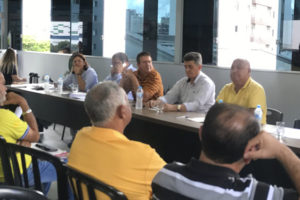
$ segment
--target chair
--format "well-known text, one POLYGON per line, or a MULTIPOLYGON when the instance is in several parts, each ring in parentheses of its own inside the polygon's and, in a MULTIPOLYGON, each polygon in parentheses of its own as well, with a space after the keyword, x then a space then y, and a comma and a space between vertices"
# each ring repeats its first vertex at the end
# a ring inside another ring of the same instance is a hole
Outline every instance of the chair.
POLYGON ((283 113, 278 110, 271 108, 267 108, 267 117, 266 115, 267 120, 267 124, 277 125, 276 124, 277 121, 282 121, 283 119, 283 113))
POLYGON ((14 186, 2 185, 0 187, 0 199, 4 199, 22 200, 47 200, 49 199, 40 192, 26 188, 18 187, 14 186))
POLYGON ((44 160, 52 163, 56 170, 57 176, 57 183, 58 199, 63 200, 68 199, 68 191, 67 178, 64 169, 63 165, 59 158, 54 156, 50 154, 39 150, 18 145, 17 144, 7 143, 3 137, 0 137, 0 151, 5 182, 6 185, 20 186, 21 187, 29 188, 29 182, 27 173, 21 173, 21 168, 23 172, 27 170, 26 165, 25 155, 31 156, 31 161, 34 177, 34 186, 33 186, 35 190, 42 191, 42 186, 40 177, 40 173, 38 167, 38 160, 44 160), (20 166, 16 156, 20 156, 21 162, 20 166))
POLYGON ((294 122, 294 126, 292 127, 299 129, 300 129, 300 119, 295 119, 294 122))
POLYGON ((74 194, 75 199, 83 199, 83 185, 85 185, 87 189, 88 193, 88 199, 92 200, 96 200, 97 198, 96 199, 95 189, 100 191, 105 194, 113 200, 127 200, 127 198, 124 194, 113 187, 106 184, 98 180, 97 180, 90 176, 81 172, 80 172, 73 168, 69 166, 65 165, 67 175, 74 194))

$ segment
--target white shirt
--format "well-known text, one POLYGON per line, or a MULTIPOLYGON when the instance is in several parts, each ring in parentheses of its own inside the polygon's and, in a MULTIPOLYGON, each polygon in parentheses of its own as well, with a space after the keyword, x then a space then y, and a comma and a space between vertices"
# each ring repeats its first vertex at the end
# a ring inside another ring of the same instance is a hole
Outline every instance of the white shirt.
POLYGON ((168 104, 174 104, 176 103, 181 104, 183 103, 188 111, 207 112, 211 106, 215 103, 215 84, 207 75, 200 71, 193 84, 189 81, 188 77, 185 77, 176 82, 176 83, 168 93, 165 96, 158 98, 168 104))

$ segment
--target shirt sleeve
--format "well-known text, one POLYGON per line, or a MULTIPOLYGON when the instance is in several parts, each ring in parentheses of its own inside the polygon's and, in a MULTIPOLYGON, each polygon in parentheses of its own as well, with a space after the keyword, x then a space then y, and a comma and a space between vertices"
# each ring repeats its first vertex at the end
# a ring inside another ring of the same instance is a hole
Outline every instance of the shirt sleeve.
POLYGON ((177 103, 179 102, 179 98, 181 81, 180 79, 179 81, 177 81, 175 85, 170 89, 172 90, 169 90, 162 100, 166 103, 171 104, 177 103))
POLYGON ((206 111, 210 108, 209 107, 214 103, 209 101, 214 101, 215 95, 215 86, 213 83, 207 82, 202 82, 201 85, 200 90, 196 98, 195 99, 197 100, 190 102, 184 102, 185 108, 186 106, 187 111, 191 112, 193 111, 202 110, 206 111))
POLYGON ((254 92, 249 95, 249 100, 248 104, 249 108, 256 108, 256 107, 258 104, 262 106, 263 107, 265 107, 266 103, 266 99, 265 92, 263 88, 257 88, 254 92))
POLYGON ((28 134, 29 128, 28 124, 16 116, 14 113, 10 112, 8 113, 7 114, 7 124, 5 125, 7 133, 7 137, 4 138, 7 139, 7 142, 14 142, 19 139, 22 139, 28 134), (13 140, 8 139, 6 138, 10 138, 13 140))
POLYGON ((166 165, 166 163, 159 155, 154 149, 151 149, 152 151, 149 162, 149 164, 148 168, 146 172, 146 182, 150 184, 147 184, 147 191, 148 189, 151 193, 152 192, 151 185, 151 183, 153 179, 155 176, 164 165, 166 165))
POLYGON ((63 83, 64 87, 68 87, 72 82, 72 78, 73 74, 71 73, 69 73, 63 83))
POLYGON ((94 69, 93 70, 90 66, 89 68, 91 68, 86 71, 86 75, 84 79, 85 83, 85 91, 87 91, 91 88, 98 83, 98 76, 94 69))
POLYGON ((154 71, 150 74, 149 75, 148 80, 144 82, 143 82, 142 86, 145 93, 146 92, 153 97, 149 99, 157 99, 158 97, 163 95, 163 90, 162 81, 160 75, 157 71, 154 71))

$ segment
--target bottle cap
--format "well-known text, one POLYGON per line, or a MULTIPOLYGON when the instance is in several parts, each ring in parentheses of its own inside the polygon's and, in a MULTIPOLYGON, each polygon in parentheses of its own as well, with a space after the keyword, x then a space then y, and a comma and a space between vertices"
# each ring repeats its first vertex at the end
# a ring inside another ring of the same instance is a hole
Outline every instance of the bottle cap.
POLYGON ((257 108, 261 108, 261 104, 260 106, 258 103, 257 108))

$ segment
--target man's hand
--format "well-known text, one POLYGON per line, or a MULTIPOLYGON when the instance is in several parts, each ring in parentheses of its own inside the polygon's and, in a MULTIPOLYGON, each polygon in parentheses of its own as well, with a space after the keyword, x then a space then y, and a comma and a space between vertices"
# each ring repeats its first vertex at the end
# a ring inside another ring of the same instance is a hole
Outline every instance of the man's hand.
POLYGON ((26 100, 21 96, 13 92, 10 92, 6 94, 6 102, 5 100, 3 104, 6 105, 10 105, 12 104, 17 105, 21 105, 25 103, 27 104, 26 100))
POLYGON ((249 141, 244 154, 244 159, 248 160, 265 159, 270 159, 277 158, 280 156, 280 152, 282 148, 286 147, 282 144, 274 137, 268 133, 264 131, 261 131, 258 135, 249 141))
POLYGON ((79 68, 81 67, 75 66, 73 68, 73 72, 77 75, 81 75, 83 73, 83 69, 79 68))
POLYGON ((16 144, 22 145, 20 146, 31 147, 31 142, 24 140, 20 140, 16 142, 18 143, 16 144))

